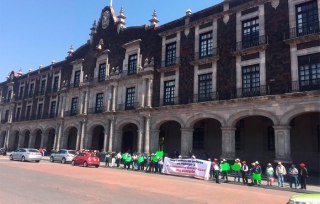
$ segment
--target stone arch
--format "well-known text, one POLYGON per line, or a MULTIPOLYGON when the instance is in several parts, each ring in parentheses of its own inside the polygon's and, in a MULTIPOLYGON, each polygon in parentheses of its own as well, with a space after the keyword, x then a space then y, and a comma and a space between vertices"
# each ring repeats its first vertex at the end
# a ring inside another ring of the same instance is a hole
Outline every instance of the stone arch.
POLYGON ((22 130, 21 133, 23 135, 25 135, 27 131, 29 131, 31 135, 32 131, 28 126, 27 128, 25 127, 20 129, 22 130))
POLYGON ((78 131, 78 125, 75 123, 69 123, 65 125, 63 133, 65 133, 69 131, 72 127, 75 127, 78 131))
POLYGON ((20 128, 16 127, 13 127, 11 131, 11 133, 20 132, 20 128))
POLYGON ((104 127, 105 129, 105 125, 106 125, 104 121, 100 120, 97 120, 93 121, 87 125, 89 131, 91 132, 95 129, 94 128, 100 125, 104 127))
POLYGON ((116 130, 121 131, 124 127, 126 125, 131 123, 135 124, 138 128, 139 130, 140 125, 139 121, 138 121, 134 119, 126 119, 119 121, 116 125, 116 130))
POLYGON ((48 134, 53 128, 56 132, 57 131, 55 127, 51 126, 47 126, 49 127, 44 128, 43 132, 46 134, 48 134))
POLYGON ((214 119, 220 122, 221 126, 226 126, 226 122, 224 118, 216 114, 212 113, 201 113, 197 114, 191 117, 186 121, 186 125, 185 126, 189 128, 193 128, 194 124, 199 121, 203 119, 207 119, 206 118, 210 119, 214 119))
POLYGON ((170 121, 175 121, 179 123, 182 129, 183 128, 185 127, 185 123, 184 122, 180 117, 174 116, 161 116, 163 117, 159 117, 153 122, 152 123, 152 129, 155 130, 155 129, 158 130, 163 123, 170 121))
POLYGON ((239 120, 246 117, 251 116, 263 116, 268 118, 271 119, 274 125, 278 125, 279 124, 279 120, 278 117, 271 112, 257 109, 253 110, 247 110, 241 111, 230 116, 227 122, 228 127, 229 126, 234 127, 239 120))
POLYGON ((41 130, 42 133, 44 133, 43 129, 41 127, 37 127, 31 130, 33 131, 29 132, 34 135, 35 134, 36 134, 38 130, 41 130))
POLYGON ((310 106, 306 106, 295 108, 294 108, 288 111, 284 114, 283 115, 280 120, 280 124, 283 125, 289 125, 291 120, 293 119, 293 118, 306 113, 316 112, 320 112, 320 106, 318 105, 308 105, 310 106))

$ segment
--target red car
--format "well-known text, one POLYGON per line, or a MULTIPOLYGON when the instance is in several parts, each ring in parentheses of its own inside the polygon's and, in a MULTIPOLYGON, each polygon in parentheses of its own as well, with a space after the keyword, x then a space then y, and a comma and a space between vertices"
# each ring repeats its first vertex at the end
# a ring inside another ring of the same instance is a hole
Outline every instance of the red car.
POLYGON ((83 152, 85 153, 81 153, 75 157, 73 159, 71 163, 73 166, 78 165, 83 165, 85 167, 92 166, 96 166, 94 167, 98 168, 100 164, 100 159, 95 154, 87 152, 83 152))

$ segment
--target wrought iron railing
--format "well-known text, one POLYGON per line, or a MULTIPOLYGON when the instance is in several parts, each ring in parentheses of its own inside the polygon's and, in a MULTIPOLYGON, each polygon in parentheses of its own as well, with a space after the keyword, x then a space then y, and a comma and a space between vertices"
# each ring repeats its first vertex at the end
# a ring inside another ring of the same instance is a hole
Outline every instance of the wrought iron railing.
POLYGON ((95 114, 105 112, 106 108, 105 106, 101 106, 101 107, 88 108, 88 114, 95 114))
POLYGON ((161 62, 161 66, 160 68, 168 67, 176 65, 180 65, 181 63, 181 58, 179 57, 175 57, 173 58, 167 59, 161 62))
POLYGON ((117 109, 119 111, 129 110, 133 110, 137 108, 138 108, 139 103, 137 102, 133 102, 135 103, 130 104, 132 103, 128 104, 118 104, 117 109))
POLYGON ((232 51, 238 51, 249 48, 263 45, 267 45, 268 43, 268 36, 262 35, 264 36, 259 36, 259 38, 255 40, 245 41, 241 41, 236 43, 235 47, 232 47, 232 51))
POLYGON ((219 54, 219 49, 217 48, 213 48, 206 53, 201 52, 197 52, 192 55, 191 54, 190 61, 195 61, 200 59, 204 59, 209 57, 218 56, 219 54))
POLYGON ((75 116, 79 114, 79 110, 67 110, 69 111, 64 111, 64 116, 75 116))
POLYGON ((303 81, 296 81, 288 82, 285 87, 285 93, 300 92, 309 91, 320 90, 320 79, 315 79, 317 80, 303 81))
POLYGON ((288 33, 284 33, 284 40, 295 38, 299 37, 316 33, 320 33, 320 21, 313 24, 313 25, 296 27, 290 28, 288 33))
POLYGON ((262 86, 246 88, 242 88, 234 89, 231 93, 231 98, 241 98, 252 97, 259 96, 270 95, 271 91, 270 92, 270 87, 265 85, 262 85, 262 86))

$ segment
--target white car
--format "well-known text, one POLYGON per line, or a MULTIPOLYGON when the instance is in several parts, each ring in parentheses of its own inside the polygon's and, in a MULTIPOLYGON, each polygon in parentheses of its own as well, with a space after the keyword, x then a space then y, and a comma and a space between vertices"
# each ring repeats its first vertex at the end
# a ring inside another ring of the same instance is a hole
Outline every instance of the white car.
POLYGON ((9 155, 10 160, 21 160, 22 162, 27 161, 33 161, 40 162, 41 158, 42 160, 42 154, 38 151, 40 150, 28 148, 20 148, 10 153, 10 157, 9 155))
POLYGON ((300 195, 296 195, 291 197, 288 203, 289 204, 320 204, 320 194, 302 194, 300 195))
POLYGON ((77 151, 73 150, 62 149, 55 153, 52 153, 50 156, 50 162, 53 162, 58 161, 64 164, 67 162, 71 162, 73 159, 76 153, 76 152, 77 151))

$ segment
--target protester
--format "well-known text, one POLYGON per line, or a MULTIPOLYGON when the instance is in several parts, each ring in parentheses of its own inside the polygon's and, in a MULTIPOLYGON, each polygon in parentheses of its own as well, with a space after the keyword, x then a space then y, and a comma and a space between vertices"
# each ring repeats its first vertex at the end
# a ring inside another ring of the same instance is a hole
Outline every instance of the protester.
POLYGON ((122 158, 121 152, 119 152, 116 157, 116 161, 118 169, 120 167, 120 163, 122 158))
POLYGON ((246 164, 246 161, 242 161, 241 173, 242 173, 243 184, 248 184, 248 176, 247 178, 249 168, 248 167, 246 164))
POLYGON ((146 160, 147 160, 146 164, 147 162, 146 172, 150 172, 151 168, 150 164, 151 166, 151 156, 148 156, 146 160))
POLYGON ((267 185, 271 185, 270 186, 272 185, 272 181, 271 181, 273 178, 274 174, 274 170, 271 164, 272 163, 268 163, 267 167, 265 172, 267 177, 267 185))
POLYGON ((216 183, 220 184, 219 178, 220 170, 220 165, 217 158, 215 158, 214 161, 214 168, 213 166, 215 173, 216 183))
POLYGON ((300 172, 300 180, 301 188, 302 190, 306 190, 306 179, 308 176, 308 172, 306 168, 304 163, 301 163, 300 166, 301 167, 300 172))
MULTIPOLYGON (((257 162, 256 160, 255 165, 255 172, 253 173, 258 174, 260 174, 261 176, 262 170, 261 165, 260 167, 258 160, 257 162)), ((255 184, 258 184, 259 187, 261 184, 261 180, 255 180, 255 184)))
MULTIPOLYGON (((228 171, 227 170, 223 170, 221 167, 222 173, 222 178, 220 179, 226 179, 224 180, 228 181, 228 171)), ((228 164, 229 165, 226 159, 223 159, 221 162, 221 164, 228 164)))
POLYGON ((41 154, 42 156, 43 154, 43 150, 40 146, 39 151, 41 154))
MULTIPOLYGON (((237 177, 238 178, 238 182, 240 182, 240 170, 235 170, 234 173, 234 180, 235 182, 237 177)), ((241 166, 240 159, 237 158, 235 161, 234 165, 239 165, 241 170, 241 166)))
POLYGON ((46 148, 42 148, 42 156, 45 156, 46 150, 46 148))
POLYGON ((214 168, 215 162, 213 161, 212 163, 210 158, 209 157, 208 160, 209 161, 211 162, 209 175, 209 179, 213 178, 211 179, 213 179, 214 173, 214 168))
POLYGON ((297 189, 298 179, 298 171, 295 166, 295 164, 292 164, 288 171, 288 172, 290 176, 290 183, 289 181, 290 185, 290 188, 292 188, 292 183, 296 184, 295 185, 295 189, 297 189))
POLYGON ((105 167, 109 167, 109 160, 110 154, 108 153, 107 152, 104 159, 105 161, 105 167))
POLYGON ((140 170, 144 171, 145 165, 147 161, 146 162, 147 158, 143 152, 141 156, 145 159, 140 163, 140 170))
POLYGON ((134 170, 139 168, 137 167, 138 165, 137 166, 138 161, 137 160, 138 158, 136 153, 134 153, 132 157, 132 169, 134 170))
POLYGON ((162 174, 163 164, 164 164, 162 159, 163 158, 159 157, 158 162, 159 173, 162 174))
POLYGON ((284 177, 286 174, 286 170, 284 166, 283 166, 281 162, 278 162, 278 166, 276 168, 276 174, 278 178, 278 186, 284 187, 284 177))
POLYGON ((116 157, 115 153, 112 153, 111 167, 114 167, 116 162, 116 157))

